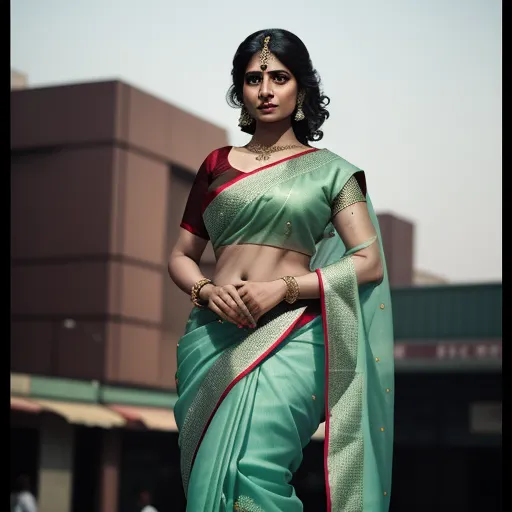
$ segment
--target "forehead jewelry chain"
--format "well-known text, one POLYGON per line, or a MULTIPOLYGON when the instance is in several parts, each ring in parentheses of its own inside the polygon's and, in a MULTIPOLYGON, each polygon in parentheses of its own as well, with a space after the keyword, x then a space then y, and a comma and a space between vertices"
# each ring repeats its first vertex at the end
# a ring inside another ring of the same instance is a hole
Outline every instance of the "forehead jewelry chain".
POLYGON ((295 148, 299 148, 303 146, 297 144, 283 145, 267 146, 257 143, 250 143, 245 146, 249 151, 257 154, 256 159, 258 161, 265 161, 269 159, 272 154, 277 152, 295 148))
MULTIPOLYGON (((250 143, 245 146, 249 151, 257 154, 256 159, 258 161, 267 161, 273 153, 290 149, 302 147, 296 144, 277 146, 279 145, 267 146, 257 143, 250 143)), ((267 69, 269 60, 271 59, 271 54, 269 48, 270 36, 266 36, 263 42, 263 46, 260 55, 260 68, 263 72, 267 69)))
POLYGON ((266 36, 268 37, 265 37, 263 46, 262 50, 260 54, 260 68, 263 72, 267 69, 268 63, 271 57, 270 51, 268 45, 270 40, 270 36, 266 36))

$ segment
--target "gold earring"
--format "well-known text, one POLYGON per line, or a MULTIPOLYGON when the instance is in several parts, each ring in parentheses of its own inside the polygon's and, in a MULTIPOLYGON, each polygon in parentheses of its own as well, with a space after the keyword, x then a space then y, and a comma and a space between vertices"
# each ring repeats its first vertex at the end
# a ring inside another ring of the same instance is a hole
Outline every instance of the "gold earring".
POLYGON ((302 89, 297 96, 297 108, 296 112, 295 117, 294 116, 295 121, 301 121, 305 119, 305 115, 302 108, 305 97, 305 93, 302 89))
POLYGON ((243 106, 241 110, 241 114, 240 114, 238 126, 241 127, 247 127, 251 125, 253 121, 253 119, 250 115, 245 106, 243 106))

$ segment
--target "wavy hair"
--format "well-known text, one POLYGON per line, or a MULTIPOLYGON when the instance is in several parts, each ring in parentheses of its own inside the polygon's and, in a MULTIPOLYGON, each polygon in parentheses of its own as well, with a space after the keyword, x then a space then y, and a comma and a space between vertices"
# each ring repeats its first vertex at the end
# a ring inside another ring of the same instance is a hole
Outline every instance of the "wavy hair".
MULTIPOLYGON (((331 100, 321 92, 320 78, 313 66, 307 49, 303 42, 294 34, 284 29, 269 29, 256 32, 250 35, 240 44, 233 58, 232 83, 227 93, 227 100, 229 105, 235 108, 243 107, 243 90, 245 73, 249 62, 255 53, 260 52, 263 46, 263 41, 266 36, 270 36, 269 49, 292 73, 297 81, 299 90, 305 91, 305 97, 302 109, 305 115, 305 119, 297 122, 292 114, 292 126, 296 137, 301 143, 306 144, 310 141, 318 141, 322 139, 323 133, 320 128, 329 115, 326 107, 331 100)), ((255 131, 255 122, 248 127, 240 127, 242 131, 252 135, 255 131)))

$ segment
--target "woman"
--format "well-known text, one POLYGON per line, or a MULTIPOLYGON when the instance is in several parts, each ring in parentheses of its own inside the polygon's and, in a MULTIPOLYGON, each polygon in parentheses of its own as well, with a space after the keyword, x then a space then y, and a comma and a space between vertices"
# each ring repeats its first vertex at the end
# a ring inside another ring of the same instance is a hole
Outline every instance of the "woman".
POLYGON ((256 32, 241 43, 234 57, 229 101, 242 108, 239 127, 253 137, 245 147, 223 147, 207 156, 199 170, 186 205, 178 241, 170 254, 169 273, 174 282, 191 297, 194 307, 178 347, 176 420, 180 431, 181 469, 189 512, 229 510, 292 512, 304 509, 289 481, 301 462, 302 450, 325 419, 325 468, 328 511, 388 511, 392 452, 393 376, 392 326, 389 290, 377 220, 366 192, 365 173, 330 151, 309 146, 323 137, 320 128, 327 116, 328 97, 321 95, 318 76, 302 41, 288 31, 273 29, 256 32), (209 240, 217 256, 213 280, 206 279, 197 265, 209 240))

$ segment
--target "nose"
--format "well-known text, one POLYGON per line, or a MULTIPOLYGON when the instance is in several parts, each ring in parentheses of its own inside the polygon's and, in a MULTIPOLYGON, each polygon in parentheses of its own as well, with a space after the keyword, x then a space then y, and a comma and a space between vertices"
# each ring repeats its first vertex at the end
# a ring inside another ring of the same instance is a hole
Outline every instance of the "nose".
POLYGON ((263 77, 260 88, 258 96, 260 100, 267 100, 274 97, 273 93, 271 89, 271 81, 269 76, 268 75, 263 77))

